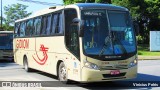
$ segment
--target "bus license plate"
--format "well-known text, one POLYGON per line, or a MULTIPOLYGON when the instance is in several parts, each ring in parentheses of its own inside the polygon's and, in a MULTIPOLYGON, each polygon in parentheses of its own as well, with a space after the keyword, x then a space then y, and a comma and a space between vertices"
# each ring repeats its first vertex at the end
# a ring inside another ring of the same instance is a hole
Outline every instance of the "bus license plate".
POLYGON ((118 70, 114 70, 109 73, 112 75, 116 75, 120 74, 120 71, 118 70))

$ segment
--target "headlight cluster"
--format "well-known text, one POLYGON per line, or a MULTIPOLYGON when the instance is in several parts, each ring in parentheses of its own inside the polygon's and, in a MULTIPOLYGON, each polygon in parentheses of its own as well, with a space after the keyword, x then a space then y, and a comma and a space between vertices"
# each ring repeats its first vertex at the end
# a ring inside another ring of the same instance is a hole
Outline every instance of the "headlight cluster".
POLYGON ((133 67, 137 65, 137 59, 133 60, 131 63, 130 61, 129 68, 133 67))
POLYGON ((91 69, 99 70, 99 69, 98 65, 97 65, 93 63, 91 63, 87 61, 85 61, 84 66, 91 69))

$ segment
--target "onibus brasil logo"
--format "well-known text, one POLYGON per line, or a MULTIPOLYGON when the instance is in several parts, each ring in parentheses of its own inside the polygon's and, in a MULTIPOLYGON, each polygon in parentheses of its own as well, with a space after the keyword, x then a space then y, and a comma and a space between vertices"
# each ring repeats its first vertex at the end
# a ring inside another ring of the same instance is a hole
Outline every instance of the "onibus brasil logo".
POLYGON ((47 47, 44 47, 43 43, 40 47, 40 51, 44 54, 41 56, 40 57, 37 53, 37 50, 36 53, 33 55, 32 56, 33 58, 38 64, 43 65, 45 64, 48 58, 48 57, 47 53, 48 49, 47 47), (43 58, 39 58, 42 57, 43 56, 43 58))

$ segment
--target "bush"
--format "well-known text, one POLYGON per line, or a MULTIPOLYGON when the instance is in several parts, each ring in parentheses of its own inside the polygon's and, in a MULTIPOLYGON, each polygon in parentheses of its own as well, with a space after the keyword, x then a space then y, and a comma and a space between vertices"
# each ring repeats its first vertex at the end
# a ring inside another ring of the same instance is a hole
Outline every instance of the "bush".
POLYGON ((139 44, 144 44, 144 41, 142 36, 141 35, 137 35, 139 36, 136 36, 137 42, 139 44))

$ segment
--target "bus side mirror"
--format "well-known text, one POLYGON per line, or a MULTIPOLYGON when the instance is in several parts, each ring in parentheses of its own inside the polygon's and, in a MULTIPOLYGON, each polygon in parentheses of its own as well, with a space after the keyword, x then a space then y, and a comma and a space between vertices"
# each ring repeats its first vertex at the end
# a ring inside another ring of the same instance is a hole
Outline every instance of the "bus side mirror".
POLYGON ((139 33, 140 28, 139 30, 139 26, 138 23, 134 21, 133 24, 134 30, 137 37, 139 33))
POLYGON ((76 24, 78 28, 78 32, 80 37, 83 37, 84 32, 83 29, 84 26, 83 21, 77 18, 74 18, 72 21, 72 23, 76 24))
POLYGON ((74 18, 72 21, 72 23, 77 23, 81 22, 81 20, 77 18, 74 18))

